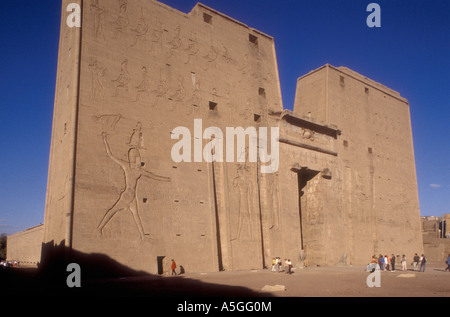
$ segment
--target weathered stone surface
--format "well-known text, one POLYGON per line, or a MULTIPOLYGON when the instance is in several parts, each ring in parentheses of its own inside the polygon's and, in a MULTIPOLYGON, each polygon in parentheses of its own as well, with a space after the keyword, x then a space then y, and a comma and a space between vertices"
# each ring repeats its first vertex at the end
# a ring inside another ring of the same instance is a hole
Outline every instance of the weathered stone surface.
POLYGON ((422 217, 422 231, 424 248, 424 252, 429 262, 430 261, 445 261, 450 253, 450 239, 448 239, 448 230, 450 222, 449 220, 450 214, 444 214, 442 218, 432 216, 428 217, 422 217), (447 225, 442 226, 443 221, 447 225), (444 227, 444 232, 442 231, 442 227, 444 227))
POLYGON ((36 266, 39 264, 41 257, 41 248, 43 239, 44 227, 43 225, 39 225, 11 235, 7 236, 7 252, 6 261, 20 261, 21 266, 36 266))

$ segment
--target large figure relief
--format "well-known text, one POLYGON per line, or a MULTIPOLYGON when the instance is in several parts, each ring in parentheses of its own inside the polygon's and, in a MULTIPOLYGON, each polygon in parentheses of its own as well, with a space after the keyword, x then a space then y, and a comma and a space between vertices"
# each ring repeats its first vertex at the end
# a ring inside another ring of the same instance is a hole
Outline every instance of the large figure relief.
POLYGON ((254 206, 252 199, 256 189, 255 185, 253 183, 249 167, 244 165, 240 165, 237 169, 237 176, 233 179, 232 185, 235 189, 235 192, 239 194, 234 197, 238 197, 237 214, 237 223, 236 234, 230 240, 248 240, 252 241, 256 235, 253 231, 253 224, 252 213, 254 206))
POLYGON ((146 236, 139 211, 138 204, 137 189, 139 181, 143 177, 159 181, 169 182, 171 178, 157 175, 144 169, 142 165, 140 150, 142 143, 141 124, 138 122, 130 137, 130 141, 126 144, 129 147, 126 161, 118 158, 117 156, 112 153, 108 139, 108 135, 105 131, 102 134, 103 143, 107 154, 110 159, 120 166, 124 174, 125 180, 124 187, 116 201, 105 213, 97 228, 101 234, 104 228, 118 212, 129 211, 132 215, 142 241, 146 236))

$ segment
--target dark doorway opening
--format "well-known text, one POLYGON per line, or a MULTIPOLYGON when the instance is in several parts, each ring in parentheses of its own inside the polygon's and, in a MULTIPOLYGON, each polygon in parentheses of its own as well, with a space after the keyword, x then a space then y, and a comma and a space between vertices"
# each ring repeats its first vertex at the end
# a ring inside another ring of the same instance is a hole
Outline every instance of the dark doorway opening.
POLYGON ((166 256, 157 256, 157 271, 159 275, 165 274, 164 273, 164 268, 163 261, 165 257, 166 256))
POLYGON ((304 222, 306 211, 306 201, 305 188, 308 182, 316 176, 320 172, 318 171, 312 170, 306 167, 301 167, 299 168, 292 168, 291 170, 297 173, 298 181, 298 196, 299 194, 298 200, 299 210, 300 228, 301 246, 302 251, 305 249, 304 242, 304 236, 305 227, 304 222))

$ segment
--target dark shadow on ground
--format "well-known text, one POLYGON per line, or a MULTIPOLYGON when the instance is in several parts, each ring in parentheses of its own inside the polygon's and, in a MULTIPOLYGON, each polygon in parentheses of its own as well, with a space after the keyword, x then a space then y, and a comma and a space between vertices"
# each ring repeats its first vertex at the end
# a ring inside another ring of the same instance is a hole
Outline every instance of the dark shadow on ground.
POLYGON ((223 285, 206 283, 188 278, 182 275, 174 276, 163 276, 150 274, 142 271, 137 271, 125 266, 103 254, 88 254, 68 249, 63 246, 53 246, 53 241, 42 247, 43 260, 38 269, 26 268, 0 268, 0 275, 1 286, 5 294, 17 296, 90 296, 100 297, 105 296, 124 296, 181 297, 185 298, 200 297, 271 297, 271 293, 257 292, 244 287, 223 285), (73 271, 67 271, 68 263, 77 263, 81 269, 81 287, 68 287, 66 280, 73 271))

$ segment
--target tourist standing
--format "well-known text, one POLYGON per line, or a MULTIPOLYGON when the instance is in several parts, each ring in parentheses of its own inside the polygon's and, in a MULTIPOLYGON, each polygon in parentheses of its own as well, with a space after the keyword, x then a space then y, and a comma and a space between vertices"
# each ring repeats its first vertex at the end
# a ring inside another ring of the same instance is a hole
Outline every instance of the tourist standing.
POLYGON ((171 262, 172 261, 171 265, 172 275, 177 275, 175 270, 176 268, 176 264, 174 260, 172 258, 171 262))
POLYGON ((404 255, 402 255, 401 263, 402 265, 402 271, 407 271, 407 265, 406 256, 404 255))
POLYGON ((286 270, 286 274, 291 274, 292 272, 291 273, 292 264, 290 259, 286 259, 285 264, 286 270))
POLYGON ((391 257, 391 271, 395 272, 395 265, 396 259, 394 254, 392 254, 391 257))
POLYGON ((447 269, 450 273, 450 253, 447 258, 446 265, 447 263, 447 268, 444 270, 447 271, 447 269))
POLYGON ((384 257, 380 254, 378 261, 379 267, 380 265, 380 270, 383 271, 384 269, 384 257))
POLYGON ((420 259, 420 267, 419 272, 425 272, 425 265, 427 260, 424 254, 423 253, 420 259))
POLYGON ((416 252, 415 255, 413 259, 414 263, 413 261, 413 267, 414 271, 417 271, 420 260, 420 258, 416 252))
POLYGON ((276 256, 275 263, 275 269, 278 274, 280 270, 279 269, 280 265, 278 256, 277 258, 276 256))

